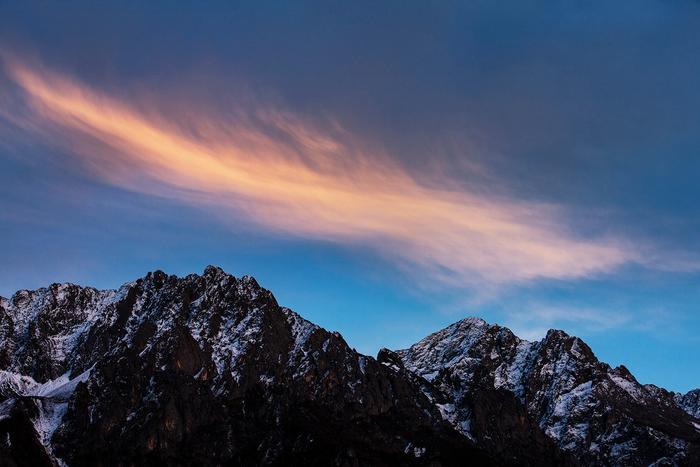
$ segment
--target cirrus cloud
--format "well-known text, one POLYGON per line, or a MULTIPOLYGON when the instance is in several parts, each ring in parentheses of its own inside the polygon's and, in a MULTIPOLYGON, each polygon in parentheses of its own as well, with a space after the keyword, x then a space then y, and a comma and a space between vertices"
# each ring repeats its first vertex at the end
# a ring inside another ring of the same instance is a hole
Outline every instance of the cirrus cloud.
MULTIPOLYGON (((466 188, 456 180, 422 180, 381 149, 372 148, 337 124, 319 125, 267 105, 223 119, 202 111, 191 110, 175 115, 144 104, 114 97, 67 76, 6 56, 4 61, 8 75, 21 90, 28 110, 22 117, 6 111, 4 117, 73 154, 98 177, 111 184, 215 209, 236 220, 242 216, 266 230, 305 238, 368 246, 388 258, 448 284, 470 284, 478 281, 495 284, 523 282, 544 278, 575 279, 607 272, 631 262, 643 262, 642 255, 619 239, 607 237, 585 238, 576 235, 566 224, 564 208, 552 204, 529 202, 466 188)), ((150 99, 159 99, 155 90, 150 99)))

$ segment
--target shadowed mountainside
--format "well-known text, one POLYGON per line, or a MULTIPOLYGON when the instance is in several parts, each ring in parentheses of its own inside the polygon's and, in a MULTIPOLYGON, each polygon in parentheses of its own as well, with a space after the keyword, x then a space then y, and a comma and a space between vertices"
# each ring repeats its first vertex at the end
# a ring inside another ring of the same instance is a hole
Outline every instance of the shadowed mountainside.
POLYGON ((112 291, 59 283, 34 291, 20 291, 0 304, 0 465, 182 465, 593 465, 692 464, 699 459, 700 425, 697 391, 680 396, 655 387, 639 385, 624 367, 613 369, 597 360, 583 341, 552 330, 542 342, 523 342, 506 329, 470 317, 426 338, 405 351, 382 350, 376 359, 356 353, 339 334, 326 331, 278 304, 272 295, 249 276, 238 279, 211 265, 201 274, 180 278, 157 271, 112 291))

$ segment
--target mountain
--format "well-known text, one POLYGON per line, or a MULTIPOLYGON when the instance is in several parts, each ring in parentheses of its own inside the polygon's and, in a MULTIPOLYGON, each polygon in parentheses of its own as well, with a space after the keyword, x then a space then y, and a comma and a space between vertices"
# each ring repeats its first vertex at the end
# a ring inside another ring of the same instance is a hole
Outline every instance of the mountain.
POLYGON ((700 389, 692 390, 685 394, 674 394, 674 399, 677 405, 685 411, 696 418, 700 418, 700 389))
POLYGON ((563 451, 572 455, 584 465, 700 465, 700 425, 697 390, 684 395, 675 394, 652 385, 641 385, 624 366, 613 368, 597 359, 584 341, 553 329, 540 342, 529 342, 518 338, 507 328, 489 324, 479 318, 467 318, 429 336, 405 350, 398 351, 397 355, 406 368, 429 381, 450 399, 450 421, 466 435, 482 446, 493 441, 493 434, 472 424, 483 417, 483 405, 492 401, 495 395, 513 405, 527 423, 539 428, 563 451))
POLYGON ((506 329, 472 318, 461 321, 402 351, 381 350, 376 359, 356 353, 338 333, 328 332, 278 304, 272 294, 250 277, 236 278, 211 265, 201 274, 180 278, 157 271, 113 291, 59 283, 34 291, 21 290, 8 299, 0 298, 0 466, 217 465, 646 465, 697 464, 700 429, 698 391, 682 395, 639 384, 623 367, 613 369, 598 361, 583 341, 552 330, 542 342, 523 342, 506 329))
POLYGON ((0 303, 1 360, 4 368, 1 378, 0 434, 5 464, 50 465, 58 459, 67 465, 269 465, 362 465, 427 464, 455 465, 467 458, 477 463, 491 463, 490 457, 446 422, 433 402, 407 377, 351 349, 339 334, 327 332, 277 304, 272 294, 248 277, 237 279, 211 266, 201 276, 173 277, 158 271, 111 292, 65 284, 34 291, 21 291, 0 303))

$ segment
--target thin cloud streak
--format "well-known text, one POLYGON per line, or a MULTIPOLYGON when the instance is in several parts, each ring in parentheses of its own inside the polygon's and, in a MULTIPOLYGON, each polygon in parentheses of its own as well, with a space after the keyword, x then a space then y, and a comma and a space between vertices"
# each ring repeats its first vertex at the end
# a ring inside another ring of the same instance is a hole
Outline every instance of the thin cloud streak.
POLYGON ((504 325, 511 329, 521 338, 532 341, 542 339, 549 329, 564 329, 573 334, 594 334, 603 333, 613 330, 618 333, 622 330, 627 332, 632 331, 648 334, 657 337, 669 338, 680 333, 683 326, 681 319, 668 320, 668 316, 671 312, 665 308, 631 306, 631 305, 622 306, 608 303, 602 306, 574 305, 556 303, 534 302, 520 302, 518 306, 505 312, 504 319, 504 325))
POLYGON ((16 124, 66 148, 103 180, 128 189, 163 196, 228 212, 234 223, 241 214, 265 229, 306 238, 367 245, 396 262, 426 274, 442 283, 461 285, 483 282, 495 284, 522 282, 543 278, 575 279, 607 272, 629 262, 642 262, 640 255, 625 243, 612 238, 580 239, 566 228, 561 209, 553 205, 506 199, 457 188, 456 180, 443 180, 441 186, 423 184, 382 151, 370 150, 337 123, 322 129, 294 115, 261 106, 251 114, 223 121, 194 111, 185 115, 165 115, 154 107, 144 110, 142 102, 130 103, 104 94, 66 76, 5 57, 7 73, 24 92, 29 111, 28 116, 12 118, 16 124))
POLYGON ((562 328, 571 329, 577 332, 583 331, 588 332, 603 332, 622 327, 628 327, 633 320, 634 316, 625 310, 613 308, 578 307, 572 306, 544 304, 523 305, 522 309, 509 313, 507 317, 507 325, 516 331, 519 336, 527 340, 538 340, 544 337, 550 328, 562 328))

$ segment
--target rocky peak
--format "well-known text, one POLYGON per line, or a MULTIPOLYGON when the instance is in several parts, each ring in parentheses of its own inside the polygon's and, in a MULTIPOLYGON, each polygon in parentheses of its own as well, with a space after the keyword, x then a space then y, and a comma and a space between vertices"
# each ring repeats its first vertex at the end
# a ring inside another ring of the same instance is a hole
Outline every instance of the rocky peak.
POLYGON ((553 329, 538 343, 519 339, 509 329, 470 317, 428 336, 404 351, 380 350, 376 360, 352 350, 340 334, 318 327, 290 309, 279 306, 273 295, 248 276, 237 278, 214 266, 208 266, 202 275, 178 277, 156 270, 115 290, 100 291, 70 284, 56 284, 34 291, 20 291, 0 304, 0 458, 19 459, 28 448, 36 455, 31 464, 97 465, 108 459, 121 464, 188 464, 459 465, 469 462, 481 465, 605 465, 692 464, 700 457, 699 391, 680 396, 650 385, 642 386, 624 366, 613 368, 598 360, 584 341, 553 329))
POLYGON ((107 459, 122 463, 205 464, 381 464, 385 462, 453 464, 466 456, 488 464, 488 456, 453 429, 413 379, 351 349, 338 333, 327 332, 288 309, 279 306, 273 296, 251 277, 236 278, 211 265, 201 274, 178 278, 157 270, 114 291, 100 292, 75 286, 63 286, 22 293, 2 310, 10 331, 4 347, 9 363, 0 376, 0 416, 10 444, 0 445, 0 455, 14 452, 12 446, 39 444, 45 448, 45 460, 59 459, 69 465, 93 465, 107 459), (35 426, 35 437, 27 435, 26 426, 35 426), (54 343, 65 341, 59 354, 54 343), (22 361, 29 351, 37 358, 22 361))
POLYGON ((597 359, 588 345, 578 338, 559 330, 550 330, 541 341, 531 343, 517 338, 507 329, 470 319, 455 324, 424 339, 408 349, 397 352, 406 367, 427 378, 450 398, 457 415, 452 422, 459 427, 469 426, 472 435, 478 439, 487 428, 476 423, 480 400, 485 391, 504 390, 513 395, 517 402, 509 412, 515 418, 521 408, 533 425, 542 429, 547 438, 555 441, 561 450, 588 464, 624 463, 634 465, 646 465, 659 461, 684 462, 691 456, 697 456, 697 447, 700 442, 700 425, 677 407, 682 406, 692 416, 693 396, 672 396, 669 392, 642 387, 624 366, 612 368, 597 359))
POLYGON ((695 389, 690 391, 685 394, 677 394, 679 393, 673 394, 674 400, 681 409, 685 411, 689 414, 698 419, 700 419, 700 389, 695 389))

